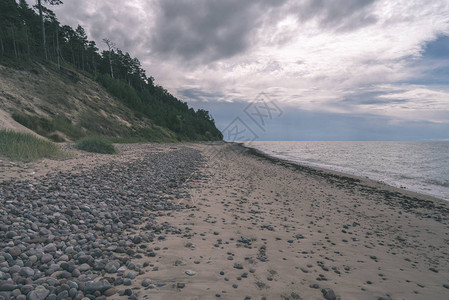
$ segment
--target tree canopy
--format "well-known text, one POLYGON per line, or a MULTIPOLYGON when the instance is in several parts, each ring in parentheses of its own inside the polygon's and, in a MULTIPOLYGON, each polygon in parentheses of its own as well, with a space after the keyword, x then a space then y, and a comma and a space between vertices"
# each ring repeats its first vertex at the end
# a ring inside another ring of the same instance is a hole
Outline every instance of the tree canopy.
POLYGON ((30 7, 25 0, 20 0, 18 4, 13 0, 0 0, 0 61, 11 60, 18 60, 28 62, 38 61, 42 63, 51 63, 69 67, 73 67, 97 80, 112 94, 136 112, 137 116, 150 118, 155 124, 172 129, 181 139, 200 140, 221 140, 223 136, 216 127, 213 119, 207 111, 200 109, 196 111, 188 107, 187 103, 176 98, 161 86, 154 84, 154 77, 147 76, 140 61, 129 54, 117 48, 111 39, 103 39, 109 49, 100 52, 95 42, 88 39, 85 29, 79 24, 75 30, 69 26, 60 24, 54 12, 42 4, 58 5, 63 3, 59 0, 39 0, 37 5, 30 7))

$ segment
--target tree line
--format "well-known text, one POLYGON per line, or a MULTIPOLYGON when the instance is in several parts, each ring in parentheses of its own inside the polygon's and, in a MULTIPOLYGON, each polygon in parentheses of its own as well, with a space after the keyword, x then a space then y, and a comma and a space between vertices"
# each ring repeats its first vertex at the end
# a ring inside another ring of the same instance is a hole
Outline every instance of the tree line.
POLYGON ((0 0, 0 61, 38 62, 42 63, 55 64, 59 70, 65 67, 72 67, 95 79, 111 93, 133 110, 137 116, 150 118, 155 124, 168 128, 176 133, 180 139, 201 140, 221 140, 223 136, 216 127, 213 119, 207 111, 200 109, 196 111, 172 95, 161 86, 154 84, 154 78, 147 75, 139 60, 118 49, 112 41, 106 38, 103 41, 108 49, 100 52, 95 42, 89 40, 83 27, 79 25, 74 29, 67 25, 61 25, 56 16, 49 6, 62 4, 62 0, 38 0, 36 5, 30 7, 25 0, 0 0))

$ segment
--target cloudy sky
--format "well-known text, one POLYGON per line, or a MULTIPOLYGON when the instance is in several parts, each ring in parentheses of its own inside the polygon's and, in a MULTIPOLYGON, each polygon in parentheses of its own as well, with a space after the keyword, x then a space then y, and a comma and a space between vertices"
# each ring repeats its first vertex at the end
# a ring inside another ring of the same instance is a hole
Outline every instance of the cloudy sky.
POLYGON ((74 26, 81 24, 100 47, 102 38, 109 37, 123 50, 140 59, 149 75, 175 95, 196 108, 204 108, 210 111, 220 129, 224 129, 237 118, 253 130, 259 140, 408 140, 449 139, 449 1, 445 0, 224 0, 95 0, 64 0, 64 4, 53 8, 62 23, 74 26), (244 108, 262 92, 277 104, 283 114, 274 114, 260 128, 245 113, 244 108))

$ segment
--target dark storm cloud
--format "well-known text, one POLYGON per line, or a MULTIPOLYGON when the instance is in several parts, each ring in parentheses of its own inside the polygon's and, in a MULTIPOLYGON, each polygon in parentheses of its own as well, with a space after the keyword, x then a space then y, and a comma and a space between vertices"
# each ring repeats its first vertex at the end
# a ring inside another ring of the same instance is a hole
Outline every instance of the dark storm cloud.
POLYGON ((68 24, 75 27, 79 24, 85 27, 91 39, 95 40, 103 48, 101 40, 106 37, 117 43, 120 48, 142 58, 151 52, 157 58, 166 59, 167 57, 178 58, 185 64, 197 64, 208 63, 233 56, 243 52, 260 42, 256 33, 266 25, 274 24, 288 15, 296 15, 301 23, 316 19, 322 28, 334 30, 354 30, 376 21, 375 17, 371 14, 370 9, 375 0, 306 0, 300 1, 278 0, 226 0, 167 0, 156 2, 151 1, 141 2, 142 8, 137 12, 135 7, 117 0, 91 2, 87 0, 65 0, 63 5, 50 7, 68 24))
POLYGON ((149 44, 154 52, 165 57, 169 56, 180 58, 185 62, 193 61, 194 63, 201 62, 207 63, 241 53, 258 42, 255 35, 263 24, 262 20, 271 24, 275 23, 290 14, 295 14, 302 23, 316 18, 322 28, 340 31, 348 31, 363 27, 376 21, 376 17, 369 11, 375 0, 331 0, 283 1, 269 0, 262 1, 220 0, 167 0, 160 2, 152 38, 149 44), (265 18, 268 12, 270 18, 265 18))
POLYGON ((252 33, 256 30, 262 15, 272 8, 282 5, 285 1, 267 0, 263 1, 219 0, 167 0, 161 2, 157 16, 155 29, 152 41, 152 49, 160 54, 180 57, 186 60, 197 60, 208 62, 223 58, 227 58, 244 51, 249 47, 252 33))
POLYGON ((85 28, 90 39, 97 42, 99 48, 104 49, 105 45, 101 42, 103 38, 108 38, 124 51, 130 51, 133 56, 145 56, 146 50, 143 46, 148 38, 146 33, 147 31, 145 19, 145 14, 137 14, 135 9, 122 1, 115 0, 105 1, 71 0, 65 0, 63 5, 50 7, 57 15, 63 24, 67 24, 75 28, 79 24, 85 28))

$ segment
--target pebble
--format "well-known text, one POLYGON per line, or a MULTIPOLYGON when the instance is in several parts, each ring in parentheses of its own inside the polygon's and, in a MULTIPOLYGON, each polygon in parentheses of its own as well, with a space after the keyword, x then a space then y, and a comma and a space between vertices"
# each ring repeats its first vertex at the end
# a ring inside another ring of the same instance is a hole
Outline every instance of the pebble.
POLYGON ((151 283, 150 279, 144 279, 141 284, 143 287, 148 287, 151 283))
POLYGON ((335 300, 337 299, 335 294, 333 290, 329 288, 324 288, 326 289, 322 289, 321 291, 323 295, 324 299, 329 300, 335 300))
POLYGON ((178 284, 177 282, 177 288, 181 289, 185 287, 185 283, 183 283, 179 282, 178 284))
POLYGON ((47 298, 47 297, 50 293, 51 292, 44 287, 42 286, 37 286, 35 290, 31 291, 28 295, 28 300, 43 300, 47 298))
POLYGON ((148 211, 165 213, 185 209, 183 205, 170 200, 171 196, 182 198, 187 195, 182 185, 186 179, 191 177, 202 158, 200 152, 193 149, 180 147, 175 150, 167 152, 149 152, 133 160, 124 162, 112 161, 103 165, 81 172, 60 171, 28 180, 12 179, 7 186, 0 184, 0 206, 3 210, 0 214, 0 298, 7 294, 18 299, 26 298, 30 300, 51 299, 57 300, 70 298, 80 300, 86 297, 100 299, 117 293, 118 285, 131 285, 136 276, 144 272, 129 260, 135 257, 155 257, 156 248, 147 252, 141 246, 160 237, 164 238, 176 230, 167 222, 159 223, 148 211), (124 274, 127 269, 132 270, 124 277, 120 276, 110 282, 99 274, 124 274), (142 229, 140 233, 123 234, 134 230, 138 227, 142 229), (110 259, 119 254, 121 259, 110 259))
POLYGON ((243 269, 243 267, 241 263, 237 262, 234 263, 234 268, 237 269, 243 269))

